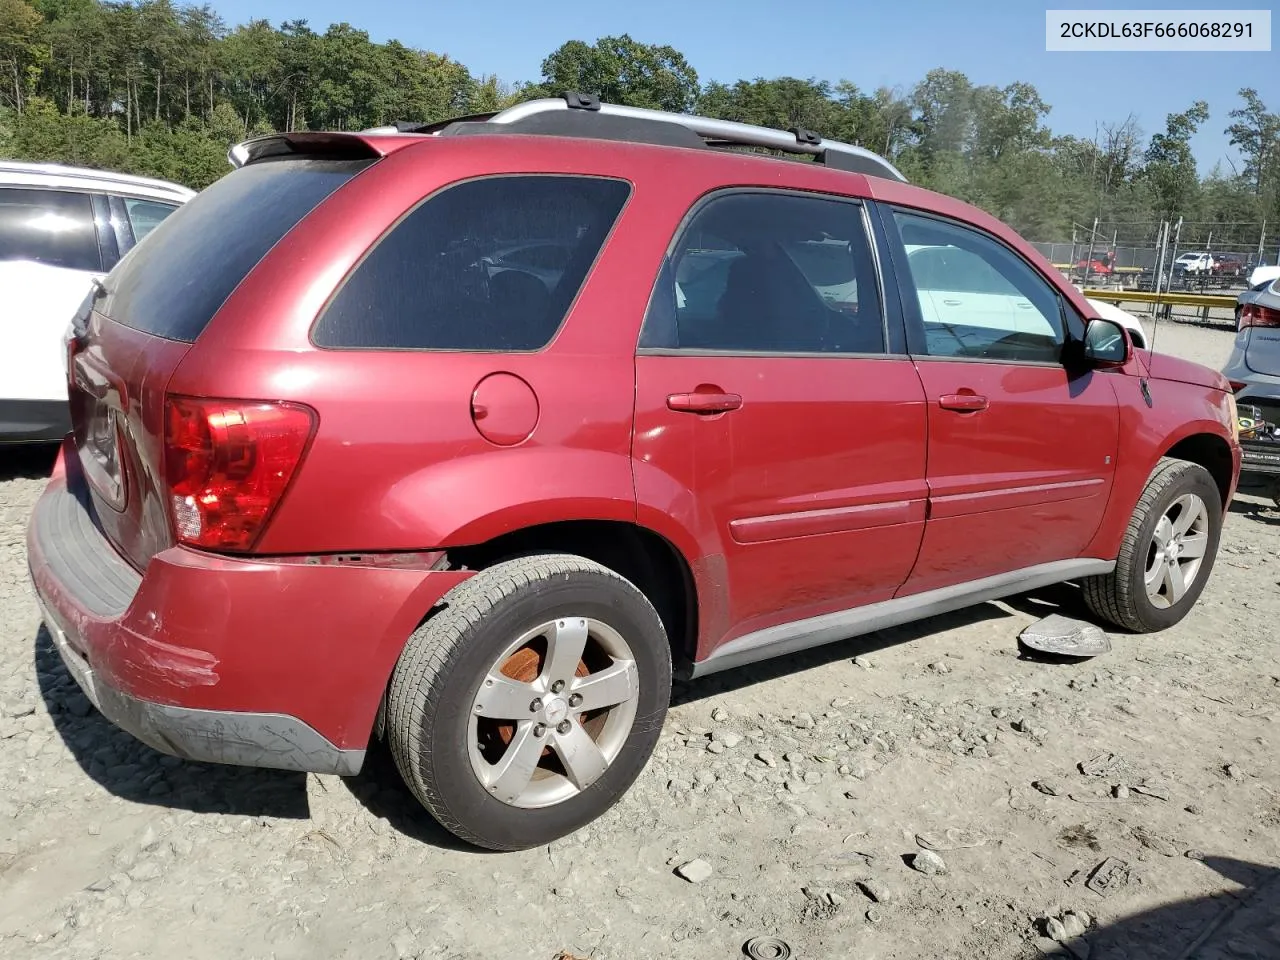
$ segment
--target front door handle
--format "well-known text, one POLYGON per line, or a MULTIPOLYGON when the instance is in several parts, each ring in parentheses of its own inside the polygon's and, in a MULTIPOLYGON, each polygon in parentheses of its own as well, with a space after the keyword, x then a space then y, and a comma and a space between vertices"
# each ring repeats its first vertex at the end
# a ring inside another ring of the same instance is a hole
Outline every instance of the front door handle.
POLYGON ((961 306, 962 301, 954 299, 947 299, 943 300, 944 305, 953 306, 961 306))
POLYGON ((713 414, 727 412, 739 409, 742 405, 741 395, 717 392, 696 392, 694 393, 673 394, 667 397, 667 407, 673 411, 701 414, 713 414))
POLYGON ((966 412, 974 412, 988 409, 988 398, 973 394, 952 394, 939 397, 939 404, 944 409, 966 412))

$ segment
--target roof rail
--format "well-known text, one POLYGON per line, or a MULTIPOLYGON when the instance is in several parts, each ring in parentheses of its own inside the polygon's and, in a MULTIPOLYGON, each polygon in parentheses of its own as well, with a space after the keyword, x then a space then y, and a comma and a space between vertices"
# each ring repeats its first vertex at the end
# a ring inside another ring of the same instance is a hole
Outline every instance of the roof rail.
POLYGON ((786 131, 743 123, 601 102, 596 96, 570 92, 561 97, 531 100, 498 112, 425 124, 400 123, 364 131, 371 134, 409 133, 442 136, 486 134, 501 132, 584 137, 699 148, 760 147, 791 154, 814 156, 815 161, 835 169, 906 182, 906 177, 883 157, 861 147, 825 138, 813 131, 797 127, 786 131))

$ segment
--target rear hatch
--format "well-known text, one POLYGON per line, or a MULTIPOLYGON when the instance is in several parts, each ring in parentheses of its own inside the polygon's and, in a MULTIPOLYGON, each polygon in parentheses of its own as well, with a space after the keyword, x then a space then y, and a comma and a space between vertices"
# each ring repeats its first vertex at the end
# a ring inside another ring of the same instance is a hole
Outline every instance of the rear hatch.
POLYGON ((119 264, 81 308, 68 349, 71 408, 75 442, 102 529, 121 553, 141 571, 153 555, 175 543, 164 481, 166 388, 173 373, 229 296, 277 242, 321 202, 368 165, 370 161, 288 156, 247 165, 208 187, 162 223, 119 264))
POLYGON ((1246 330, 1245 362, 1250 369, 1260 374, 1272 376, 1280 376, 1280 327, 1269 327, 1255 326, 1246 330))

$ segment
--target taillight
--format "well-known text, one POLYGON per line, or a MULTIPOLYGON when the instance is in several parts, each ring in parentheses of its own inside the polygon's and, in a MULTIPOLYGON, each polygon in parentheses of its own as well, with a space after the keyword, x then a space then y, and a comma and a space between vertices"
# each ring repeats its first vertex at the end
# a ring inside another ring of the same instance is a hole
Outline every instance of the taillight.
POLYGON ((1248 385, 1244 382, 1240 381, 1229 380, 1228 382, 1233 393, 1237 393, 1248 385))
POLYGON ((284 494, 314 433, 317 415, 308 407, 291 403, 169 397, 166 406, 164 466, 172 524, 179 542, 214 550, 245 551, 252 548, 284 494))
POLYGON ((1244 305, 1240 314, 1239 328, 1244 329, 1251 326, 1264 327, 1280 327, 1280 311, 1253 303, 1244 305))

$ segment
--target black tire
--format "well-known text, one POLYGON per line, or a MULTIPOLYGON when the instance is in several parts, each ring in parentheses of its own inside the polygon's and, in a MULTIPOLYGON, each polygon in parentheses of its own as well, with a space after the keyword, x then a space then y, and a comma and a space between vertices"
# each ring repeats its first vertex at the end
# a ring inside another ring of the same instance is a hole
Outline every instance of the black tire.
POLYGON ((1137 633, 1155 632, 1169 628, 1183 619, 1198 599, 1211 574, 1219 544, 1222 525, 1221 493, 1211 475, 1199 464, 1164 457, 1159 463, 1146 484, 1126 530, 1115 568, 1111 574, 1087 578, 1081 583, 1086 602, 1093 613, 1119 627, 1137 633), (1156 607, 1146 593, 1144 578, 1156 526, 1175 500, 1187 493, 1197 494, 1204 503, 1208 514, 1207 545, 1205 555, 1195 579, 1180 600, 1166 607, 1156 607))
POLYGON ((400 774, 417 798, 443 827, 470 844, 494 850, 518 850, 545 844, 575 831, 603 814, 620 799, 644 768, 659 737, 671 696, 671 654, 665 630, 652 604, 632 583, 605 567, 574 555, 542 555, 511 559, 481 571, 446 595, 445 607, 425 622, 410 638, 394 670, 387 696, 386 727, 388 743, 400 774), (552 806, 530 808, 514 807, 489 794, 473 768, 467 748, 473 702, 484 677, 507 646, 522 633, 560 617, 588 617, 606 624, 624 637, 631 650, 638 674, 637 706, 632 727, 614 761, 588 788, 552 806))

